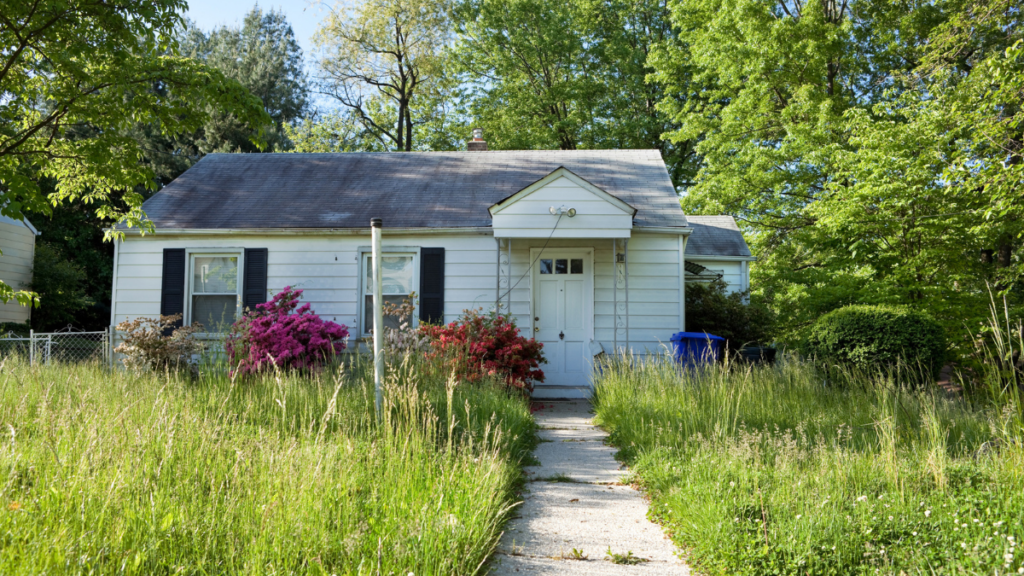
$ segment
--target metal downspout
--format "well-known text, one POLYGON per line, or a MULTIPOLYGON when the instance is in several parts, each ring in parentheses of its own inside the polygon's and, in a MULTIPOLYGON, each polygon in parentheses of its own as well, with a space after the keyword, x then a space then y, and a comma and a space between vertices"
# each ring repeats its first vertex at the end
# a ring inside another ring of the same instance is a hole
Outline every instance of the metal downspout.
POLYGON ((507 295, 507 304, 506 313, 508 318, 511 318, 511 295, 512 289, 511 285, 512 263, 512 238, 506 239, 508 263, 508 276, 510 286, 507 295))
POLYGON ((613 322, 613 346, 614 354, 618 355, 617 335, 618 337, 618 310, 617 303, 618 281, 618 271, 617 252, 618 240, 613 238, 613 246, 612 255, 613 265, 612 269, 613 291, 613 312, 612 316, 613 322))
POLYGON ((625 313, 626 317, 625 322, 626 349, 631 352, 630 341, 629 322, 630 318, 629 309, 629 282, 628 259, 628 239, 624 239, 624 264, 625 286, 625 313))
POLYGON ((500 313, 500 299, 501 295, 500 291, 501 283, 500 285, 501 273, 501 243, 499 238, 495 237, 496 247, 496 281, 495 304, 495 313, 500 313))

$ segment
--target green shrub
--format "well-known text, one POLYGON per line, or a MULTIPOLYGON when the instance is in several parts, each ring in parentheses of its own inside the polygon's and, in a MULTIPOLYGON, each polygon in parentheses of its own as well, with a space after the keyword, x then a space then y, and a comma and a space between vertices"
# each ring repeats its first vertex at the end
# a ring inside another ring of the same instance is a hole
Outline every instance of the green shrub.
POLYGON ((31 326, 27 323, 0 322, 0 336, 12 333, 22 337, 28 337, 30 334, 31 326))
POLYGON ((823 359, 833 362, 852 365, 864 370, 871 370, 901 366, 926 368, 932 376, 937 376, 946 358, 946 339, 941 325, 925 313, 897 307, 858 305, 852 305, 831 312, 821 317, 813 326, 808 341, 809 352, 823 359))
POLYGON ((719 279, 706 283, 694 283, 686 285, 686 330, 692 332, 704 332, 725 338, 730 349, 739 349, 744 343, 755 342, 761 344, 767 344, 770 338, 774 318, 768 309, 755 301, 747 304, 748 293, 742 292, 726 293, 727 284, 719 279))

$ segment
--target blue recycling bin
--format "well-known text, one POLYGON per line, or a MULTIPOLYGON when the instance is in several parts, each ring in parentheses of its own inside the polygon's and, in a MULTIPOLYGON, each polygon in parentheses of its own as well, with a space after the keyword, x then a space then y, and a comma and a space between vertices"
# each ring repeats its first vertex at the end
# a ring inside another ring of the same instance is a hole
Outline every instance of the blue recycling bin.
POLYGON ((670 340, 673 344, 673 350, 676 361, 689 366, 694 366, 717 362, 721 357, 725 339, 721 337, 701 332, 679 332, 672 335, 670 340))

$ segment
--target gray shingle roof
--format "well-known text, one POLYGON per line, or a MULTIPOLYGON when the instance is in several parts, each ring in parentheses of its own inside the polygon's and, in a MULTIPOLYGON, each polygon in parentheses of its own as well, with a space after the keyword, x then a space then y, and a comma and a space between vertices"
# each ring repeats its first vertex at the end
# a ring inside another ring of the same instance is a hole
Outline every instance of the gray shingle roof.
POLYGON ((733 217, 729 216, 688 216, 688 221, 693 230, 687 242, 686 251, 686 256, 751 256, 751 253, 733 217))
POLYGON ((367 228, 371 217, 383 217, 385 228, 490 227, 488 207, 510 196, 562 166, 637 209, 634 224, 641 227, 683 227, 688 223, 658 150, 605 150, 601 151, 513 151, 465 152, 296 154, 209 154, 147 201, 143 207, 157 229, 177 229, 367 228))

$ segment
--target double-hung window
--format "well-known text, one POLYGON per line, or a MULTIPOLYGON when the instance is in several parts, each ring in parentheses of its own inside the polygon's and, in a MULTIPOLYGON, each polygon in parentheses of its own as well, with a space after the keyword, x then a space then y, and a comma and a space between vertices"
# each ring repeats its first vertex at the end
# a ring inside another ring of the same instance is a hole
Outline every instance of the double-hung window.
POLYGON ((201 323, 207 333, 225 333, 239 315, 241 304, 241 283, 240 253, 190 253, 189 293, 187 318, 188 323, 201 323))
MULTIPOLYGON (((399 305, 417 290, 419 280, 418 268, 416 264, 417 252, 384 252, 382 256, 382 295, 384 303, 399 305)), ((373 324, 373 283, 372 254, 363 252, 362 259, 363 280, 361 284, 362 314, 361 331, 363 336, 370 336, 373 324)), ((400 324, 398 317, 384 316, 384 327, 398 328, 400 324)), ((416 324, 415 315, 407 321, 412 325, 416 324)))

